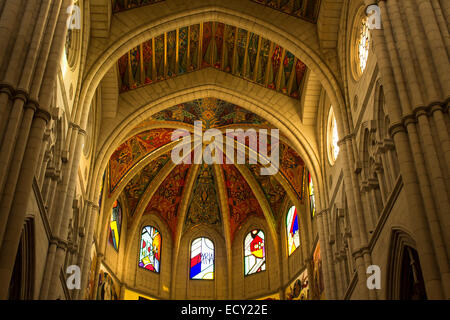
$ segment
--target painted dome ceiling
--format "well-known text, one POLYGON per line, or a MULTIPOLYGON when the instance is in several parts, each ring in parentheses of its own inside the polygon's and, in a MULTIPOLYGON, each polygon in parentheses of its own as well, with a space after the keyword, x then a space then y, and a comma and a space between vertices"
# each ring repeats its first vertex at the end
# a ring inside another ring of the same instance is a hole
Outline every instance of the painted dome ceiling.
MULTIPOLYGON (((262 164, 227 164, 226 159, 220 164, 177 164, 172 161, 171 154, 173 148, 178 142, 171 139, 175 127, 194 128, 194 121, 202 121, 204 131, 212 127, 223 132, 228 128, 259 129, 272 129, 268 122, 257 115, 233 104, 214 98, 206 98, 178 105, 155 114, 136 128, 143 130, 120 145, 110 158, 107 174, 108 196, 119 198, 129 220, 138 219, 144 215, 156 214, 166 222, 174 237, 176 233, 200 224, 205 224, 224 232, 226 227, 232 238, 249 217, 254 216, 266 218, 269 213, 272 221, 279 223, 281 209, 288 196, 288 191, 302 202, 304 190, 305 170, 304 162, 292 148, 288 146, 284 137, 280 136, 279 141, 271 141, 270 147, 279 146, 279 172, 274 175, 261 175, 262 164), (265 215, 262 207, 271 207, 265 215), (224 224, 225 219, 230 223, 224 224)), ((251 146, 246 140, 246 152, 250 152, 251 146)), ((192 158, 194 152, 191 148, 188 157, 192 158)), ((229 155, 224 152, 221 156, 225 158, 229 155)))
MULTIPOLYGON (((257 3, 293 16, 299 18, 315 23, 317 21, 320 5, 320 0, 249 0, 256 3, 257 3)), ((112 0, 112 9, 113 13, 119 13, 119 12, 139 7, 158 3, 165 0, 112 0)))
POLYGON ((211 67, 279 92, 295 99, 301 99, 304 80, 307 68, 305 64, 293 54, 279 45, 256 34, 243 29, 217 22, 204 22, 167 32, 147 41, 132 49, 118 60, 119 88, 121 93, 198 70, 211 67))

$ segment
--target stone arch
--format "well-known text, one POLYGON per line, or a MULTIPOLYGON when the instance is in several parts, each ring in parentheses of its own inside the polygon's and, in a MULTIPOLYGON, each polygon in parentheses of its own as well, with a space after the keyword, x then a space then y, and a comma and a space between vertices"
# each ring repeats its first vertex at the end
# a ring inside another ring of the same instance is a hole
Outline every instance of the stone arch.
POLYGON ((241 299, 247 299, 268 294, 277 286, 273 284, 279 282, 280 277, 276 270, 276 266, 279 265, 279 257, 278 248, 270 232, 270 228, 265 220, 257 217, 250 217, 242 226, 235 236, 235 240, 232 246, 232 254, 233 268, 231 276, 232 278, 232 298, 241 299), (265 242, 266 253, 265 257, 266 261, 266 269, 265 271, 246 276, 244 275, 244 244, 245 238, 253 229, 258 229, 263 231, 265 236, 264 242, 265 242), (251 291, 252 288, 257 290, 251 291))
POLYGON ((35 232, 34 217, 28 216, 25 221, 19 245, 16 256, 10 287, 9 299, 14 300, 32 300, 34 295, 35 269, 35 232))
POLYGON ((224 299, 229 296, 228 279, 229 275, 227 269, 227 259, 225 239, 214 229, 202 224, 189 229, 181 238, 179 254, 174 259, 174 265, 177 271, 173 273, 172 282, 172 287, 171 291, 184 295, 178 296, 171 295, 171 299, 197 299, 202 298, 202 293, 215 299, 224 299), (210 239, 214 245, 215 262, 214 274, 214 280, 191 280, 189 272, 191 248, 192 241, 200 237, 204 237, 210 239))
MULTIPOLYGON (((384 280, 386 284, 386 298, 392 300, 397 300, 401 299, 402 263, 405 254, 407 254, 407 247, 417 252, 416 246, 416 242, 410 232, 401 227, 393 227, 392 230, 389 251, 389 255, 386 274, 387 275, 384 280)), ((423 281, 422 272, 420 266, 420 261, 415 261, 417 262, 419 277, 418 281, 423 281)))
MULTIPOLYGON (((184 94, 183 92, 177 92, 171 97, 154 101, 145 107, 139 107, 137 111, 124 120, 116 130, 112 131, 112 134, 104 141, 103 145, 97 155, 97 161, 92 180, 92 185, 100 184, 101 174, 106 166, 110 156, 121 142, 129 135, 130 127, 139 123, 154 113, 179 103, 190 101, 195 99, 207 97, 217 97, 236 104, 246 108, 253 112, 257 112, 270 119, 277 125, 282 128, 290 142, 290 144, 293 148, 303 159, 309 168, 318 168, 319 161, 314 155, 314 147, 308 143, 303 145, 308 138, 300 138, 302 134, 300 130, 292 125, 288 128, 283 122, 274 118, 271 114, 267 115, 257 110, 255 106, 260 106, 265 105, 264 101, 259 100, 245 100, 241 97, 238 97, 233 91, 224 89, 213 85, 206 85, 197 91, 184 94)), ((273 103, 266 103, 270 106, 275 109, 277 105, 273 103)), ((320 172, 320 168, 311 172, 314 177, 314 172, 320 172)))
MULTIPOLYGON (((83 87, 78 104, 78 109, 74 121, 84 128, 87 120, 87 110, 95 90, 103 77, 121 55, 134 46, 146 39, 180 25, 190 24, 211 19, 230 24, 263 34, 271 40, 280 40, 276 41, 301 58, 317 75, 337 110, 341 109, 344 103, 340 86, 333 73, 327 66, 318 52, 317 44, 313 40, 314 31, 305 32, 305 30, 296 37, 279 27, 275 27, 268 22, 251 16, 251 12, 241 13, 226 7, 228 4, 206 6, 196 9, 186 10, 182 13, 174 14, 170 17, 160 18, 151 23, 146 22, 139 26, 135 25, 129 28, 135 31, 122 33, 111 32, 112 35, 120 34, 121 38, 109 39, 110 45, 101 44, 105 49, 98 49, 97 54, 89 54, 90 60, 87 64, 87 71, 83 87), (308 46, 308 41, 314 48, 308 46)), ((342 120, 340 112, 336 112, 340 135, 344 137, 346 130, 346 125, 342 120)), ((318 171, 314 171, 314 176, 318 176, 318 171)), ((306 23, 304 28, 311 29, 306 23)), ((128 11, 122 14, 130 14, 128 11)), ((284 29, 290 29, 286 25, 284 29)))
POLYGON ((295 275, 299 272, 298 265, 303 266, 306 258, 308 257, 312 242, 313 230, 306 229, 313 224, 306 224, 307 219, 310 219, 309 208, 306 208, 306 201, 302 203, 300 202, 293 202, 288 196, 282 207, 279 227, 280 241, 280 256, 283 261, 286 261, 286 266, 283 270, 286 274, 283 279, 284 281, 291 280, 289 275, 295 275), (288 251, 287 234, 287 219, 288 211, 292 206, 296 206, 298 213, 298 219, 300 231, 300 246, 290 256, 288 251))
POLYGON ((122 280, 128 285, 137 289, 147 291, 152 295, 167 299, 170 298, 170 292, 164 288, 170 288, 171 277, 173 264, 172 263, 174 258, 173 253, 173 240, 167 223, 156 214, 148 214, 143 216, 139 222, 139 226, 135 232, 129 234, 126 240, 132 244, 126 247, 128 251, 125 254, 123 269, 123 274, 128 276, 122 280), (160 273, 155 273, 138 267, 139 255, 138 249, 140 245, 142 229, 146 226, 150 226, 154 227, 160 232, 162 241, 161 250, 161 258, 160 273))
MULTIPOLYGON (((149 7, 139 8, 146 13, 137 17, 133 15, 133 11, 124 12, 113 17, 111 34, 114 35, 94 48, 95 52, 89 54, 87 65, 88 73, 85 79, 89 82, 96 77, 102 77, 112 65, 122 55, 145 39, 150 38, 158 32, 162 33, 181 25, 187 25, 209 20, 214 20, 249 30, 265 36, 270 40, 280 40, 276 41, 301 58, 313 71, 317 70, 322 82, 326 82, 332 86, 326 85, 327 89, 332 91, 331 97, 335 105, 343 105, 334 102, 343 101, 339 94, 340 90, 332 72, 327 66, 319 51, 316 32, 314 25, 296 19, 296 28, 291 27, 293 22, 290 18, 276 21, 280 24, 276 27, 271 23, 280 15, 269 10, 264 11, 264 16, 255 17, 255 12, 261 11, 261 7, 246 8, 247 12, 240 12, 235 9, 236 1, 221 2, 214 5, 204 5, 191 1, 188 11, 183 5, 170 8, 173 13, 170 17, 162 17, 160 12, 149 7), (120 32, 114 32, 115 28, 122 27, 121 19, 128 21, 127 26, 130 31, 120 32), (119 21, 114 25, 114 19, 119 21), (335 93, 330 89, 334 87, 335 93), (102 74, 96 74, 99 70, 102 74), (301 28, 297 25, 301 23, 301 28)), ((89 90, 93 90, 96 86, 89 85, 90 89, 85 88, 85 94, 89 90)))

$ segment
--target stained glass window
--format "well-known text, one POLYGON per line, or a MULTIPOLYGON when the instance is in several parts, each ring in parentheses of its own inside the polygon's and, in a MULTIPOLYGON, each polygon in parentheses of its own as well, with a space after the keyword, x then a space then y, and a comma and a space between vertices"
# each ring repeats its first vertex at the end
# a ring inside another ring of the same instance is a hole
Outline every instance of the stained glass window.
POLYGON ((289 256, 298 248, 300 244, 299 227, 298 219, 297 210, 295 206, 294 206, 289 209, 287 216, 286 225, 287 229, 288 247, 289 256))
POLYGON ((365 17, 362 21, 361 23, 358 41, 357 43, 358 45, 358 50, 359 66, 361 74, 365 70, 367 63, 369 54, 370 42, 370 32, 368 22, 368 17, 365 17))
POLYGON ((110 228, 109 237, 109 242, 113 245, 116 250, 118 250, 119 246, 119 242, 121 230, 122 218, 122 209, 119 201, 117 199, 114 203, 111 216, 110 228))
POLYGON ((308 173, 308 188, 310 204, 310 209, 311 217, 314 217, 315 215, 315 202, 314 187, 312 179, 311 174, 308 173))
POLYGON ((265 257, 265 236, 263 231, 259 230, 252 230, 246 237, 244 243, 244 271, 246 276, 266 270, 265 257))
POLYGON ((161 235, 157 229, 151 226, 147 226, 143 228, 141 236, 140 252, 139 261, 139 267, 158 273, 160 272, 161 256, 161 250, 162 240, 161 235))
POLYGON ((192 243, 191 248, 190 271, 190 279, 197 280, 214 280, 214 245, 212 241, 207 238, 196 238, 192 243))

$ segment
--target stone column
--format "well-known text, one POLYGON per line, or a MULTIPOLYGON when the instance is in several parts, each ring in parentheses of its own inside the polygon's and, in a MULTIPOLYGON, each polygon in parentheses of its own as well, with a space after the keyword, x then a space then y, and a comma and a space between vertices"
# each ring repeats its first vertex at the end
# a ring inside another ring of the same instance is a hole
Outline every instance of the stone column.
MULTIPOLYGON (((71 155, 69 161, 66 166, 62 182, 58 188, 58 202, 54 205, 55 212, 60 211, 58 215, 52 214, 52 226, 55 236, 59 239, 64 239, 67 235, 67 231, 68 221, 72 214, 72 202, 75 191, 79 162, 81 155, 82 144, 84 139, 85 132, 78 127, 74 127, 72 131, 73 144, 69 153, 71 155)), ((47 257, 47 266, 46 273, 50 273, 52 277, 46 278, 49 282, 43 282, 41 294, 41 298, 46 299, 53 299, 57 293, 56 288, 56 284, 59 280, 57 271, 60 269, 64 261, 65 250, 62 246, 57 248, 50 248, 47 257)))
MULTIPOLYGON (((82 294, 85 292, 88 282, 88 278, 90 270, 91 264, 91 246, 93 242, 95 227, 99 213, 99 208, 95 204, 91 203, 86 219, 86 238, 85 236, 86 241, 82 245, 82 250, 80 253, 82 272, 82 280, 80 294, 82 294)), ((78 295, 77 298, 82 300, 82 296, 78 295)))
POLYGON ((26 214, 26 210, 28 205, 28 200, 32 190, 32 185, 37 164, 33 156, 38 155, 42 137, 46 124, 49 118, 47 113, 42 112, 36 113, 30 133, 30 138, 28 142, 26 152, 27 156, 22 163, 21 172, 15 190, 15 200, 12 205, 5 234, 0 252, 0 299, 7 299, 9 284, 13 270, 17 249, 19 245, 26 214))
POLYGON ((321 251, 322 266, 323 270, 324 281, 325 291, 325 295, 327 299, 332 300, 336 299, 335 292, 334 278, 332 266, 332 258, 329 252, 327 243, 329 235, 326 226, 325 216, 328 210, 325 210, 315 215, 316 224, 319 235, 319 240, 321 251))
MULTIPOLYGON (((361 247, 361 243, 367 243, 364 227, 362 228, 355 213, 357 209, 354 200, 351 175, 352 173, 350 166, 350 161, 348 155, 348 148, 345 142, 347 136, 339 142, 340 150, 340 156, 344 158, 343 162, 345 194, 347 199, 349 220, 352 229, 351 246, 352 250, 351 253, 355 260, 355 268, 358 275, 358 279, 365 279, 366 275, 366 271, 364 259, 361 255, 355 255, 355 252, 361 247)), ((369 297, 368 291, 365 287, 364 281, 358 281, 357 286, 361 286, 359 291, 361 294, 360 299, 368 299, 369 297)))
MULTIPOLYGON (((448 111, 448 101, 450 94, 450 65, 441 30, 437 18, 442 12, 440 3, 430 0, 414 0, 401 3, 397 0, 377 1, 381 14, 382 30, 372 30, 374 47, 379 65, 386 96, 386 105, 391 124, 390 132, 396 148, 405 191, 408 199, 410 220, 415 223, 413 233, 416 241, 423 272, 428 297, 432 299, 450 298, 450 267, 449 263, 450 245, 450 234, 445 231, 450 229, 450 211, 448 182, 444 184, 443 165, 449 167, 448 129, 443 129, 446 125, 440 121, 440 115, 448 111), (433 135, 429 121, 438 123, 443 132, 433 135), (432 108, 437 108, 437 117, 430 115, 432 108), (440 160, 439 153, 446 161, 440 160)), ((374 1, 366 0, 366 5, 373 5, 374 1)))
POLYGON ((0 222, 0 288, 0 299, 7 299, 9 283, 20 238, 33 182, 37 168, 41 165, 38 161, 45 129, 50 119, 51 102, 57 70, 64 45, 66 25, 68 14, 62 7, 63 0, 26 1, 24 7, 18 7, 24 2, 5 0, 0 20, 0 35, 1 43, 12 44, 0 46, 0 70, 5 70, 0 76, 0 109, 7 111, 0 114, 0 137, 3 162, 0 166, 0 200, 2 214, 0 220, 7 220, 8 224, 0 222))

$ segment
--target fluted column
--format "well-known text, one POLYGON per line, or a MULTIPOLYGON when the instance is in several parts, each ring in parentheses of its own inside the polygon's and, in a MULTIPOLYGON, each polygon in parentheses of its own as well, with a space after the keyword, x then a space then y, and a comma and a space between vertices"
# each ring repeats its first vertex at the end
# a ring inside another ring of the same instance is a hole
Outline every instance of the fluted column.
POLYGON ((335 292, 334 279, 332 267, 332 260, 331 255, 329 255, 327 243, 329 235, 326 229, 325 215, 328 210, 325 210, 315 215, 315 219, 317 228, 319 235, 319 240, 321 251, 321 255, 324 280, 325 291, 325 295, 327 299, 331 300, 336 299, 335 292))
MULTIPOLYGON (((360 255, 353 255, 362 245, 362 243, 367 243, 364 227, 361 228, 358 217, 355 213, 357 211, 354 198, 352 183, 352 171, 350 165, 350 161, 348 156, 347 145, 345 142, 346 138, 345 138, 339 142, 340 150, 340 156, 344 158, 343 163, 345 193, 347 198, 349 222, 352 228, 351 246, 352 250, 351 253, 354 258, 356 271, 358 275, 358 279, 365 279, 366 275, 366 270, 364 258, 360 255)), ((368 291, 365 285, 365 281, 358 281, 357 286, 360 286, 360 299, 368 299, 369 297, 368 291)))
POLYGON ((50 120, 50 113, 56 73, 60 60, 53 57, 60 57, 64 46, 65 32, 65 23, 68 17, 66 10, 61 8, 63 0, 49 0, 20 2, 13 0, 6 0, 3 8, 0 25, 0 37, 2 45, 0 51, 0 62, 2 73, 0 77, 0 109, 5 112, 0 112, 0 149, 2 153, 2 162, 0 166, 0 198, 2 216, 0 214, 0 299, 6 299, 17 249, 19 244, 29 199, 35 174, 40 165, 39 160, 45 128, 50 120), (56 34, 63 34, 63 37, 55 37, 56 34), (17 8, 24 3, 25 7, 17 8))
POLYGON ((334 262, 333 254, 330 241, 331 226, 330 225, 330 216, 331 210, 328 210, 323 213, 322 222, 323 220, 323 228, 325 239, 325 249, 323 254, 326 255, 329 267, 330 283, 331 290, 331 295, 332 299, 338 299, 337 293, 336 266, 334 262))
POLYGON ((83 295, 86 289, 88 282, 89 273, 91 266, 91 246, 93 242, 93 238, 99 212, 99 208, 94 204, 90 202, 86 218, 86 232, 85 241, 81 244, 79 260, 78 259, 82 272, 82 277, 81 288, 77 295, 77 299, 84 299, 83 295))
MULTIPOLYGON (((374 47, 381 74, 386 96, 386 107, 392 124, 389 130, 395 144, 406 195, 408 199, 410 221, 414 222, 413 230, 422 267, 428 297, 432 299, 450 298, 450 267, 449 262, 450 248, 450 221, 449 182, 444 177, 443 170, 450 170, 448 122, 442 121, 444 113, 448 113, 448 102, 450 95, 450 64, 439 21, 436 20, 442 12, 440 3, 432 0, 416 0, 401 2, 397 0, 377 1, 381 14, 382 30, 372 30, 374 47), (432 121, 438 130, 433 133, 432 121)), ((366 5, 372 5, 375 1, 366 0, 366 5)))

